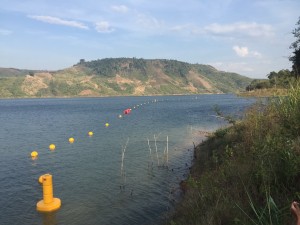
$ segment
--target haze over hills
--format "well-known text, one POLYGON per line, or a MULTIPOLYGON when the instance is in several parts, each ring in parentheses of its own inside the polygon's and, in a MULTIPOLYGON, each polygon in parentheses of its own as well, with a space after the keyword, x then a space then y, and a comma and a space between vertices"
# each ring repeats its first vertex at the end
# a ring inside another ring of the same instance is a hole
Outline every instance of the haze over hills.
POLYGON ((134 95, 161 95, 184 94, 219 93, 232 93, 243 90, 251 83, 252 79, 238 74, 220 71, 209 65, 194 64, 173 60, 157 59, 117 58, 106 58, 92 61, 79 60, 80 62, 66 69, 56 71, 24 70, 9 68, 0 68, 0 97, 4 98, 25 97, 65 97, 88 96, 111 96, 134 95))

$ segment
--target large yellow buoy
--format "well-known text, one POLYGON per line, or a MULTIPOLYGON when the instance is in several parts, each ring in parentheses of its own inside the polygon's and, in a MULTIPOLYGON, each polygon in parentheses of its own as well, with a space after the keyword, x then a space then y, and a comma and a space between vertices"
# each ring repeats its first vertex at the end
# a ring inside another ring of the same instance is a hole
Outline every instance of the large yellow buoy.
POLYGON ((90 137, 93 136, 93 132, 91 131, 89 131, 88 134, 90 137))
POLYGON ((72 143, 70 144, 74 143, 75 139, 72 137, 69 138, 69 143, 72 143))
POLYGON ((49 147, 49 149, 52 150, 50 151, 55 150, 56 146, 54 144, 50 144, 49 147))
POLYGON ((61 204, 61 200, 58 198, 53 198, 53 190, 52 175, 50 174, 45 174, 39 177, 39 182, 42 184, 43 188, 43 200, 40 200, 36 205, 36 209, 39 211, 43 212, 47 212, 54 211, 60 208, 61 204))
POLYGON ((108 127, 109 125, 109 123, 106 123, 105 126, 108 127))

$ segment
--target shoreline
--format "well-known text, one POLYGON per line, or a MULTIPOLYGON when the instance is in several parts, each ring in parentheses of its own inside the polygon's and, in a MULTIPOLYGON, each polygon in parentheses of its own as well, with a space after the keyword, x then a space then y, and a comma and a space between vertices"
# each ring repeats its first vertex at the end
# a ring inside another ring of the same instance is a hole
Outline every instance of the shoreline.
POLYGON ((194 135, 192 144, 184 150, 187 151, 192 151, 192 157, 191 161, 189 161, 190 164, 187 170, 187 174, 183 179, 179 181, 178 185, 179 191, 177 198, 177 202, 175 202, 172 208, 172 210, 164 212, 161 216, 165 215, 166 218, 162 224, 172 224, 170 225, 176 224, 172 222, 178 211, 182 206, 184 202, 188 197, 189 193, 188 183, 190 176, 194 176, 197 174, 196 173, 195 169, 197 160, 200 156, 198 155, 199 153, 200 146, 204 144, 215 131, 216 130, 212 131, 196 130, 193 135, 194 135), (198 139, 198 141, 197 142, 194 140, 198 139))
POLYGON ((110 95, 100 96, 102 95, 96 96, 53 96, 37 97, 33 96, 13 97, 0 97, 0 100, 8 100, 27 99, 64 99, 89 98, 105 98, 124 97, 151 97, 174 96, 190 96, 209 95, 225 95, 229 94, 238 95, 237 93, 192 93, 190 94, 165 94, 145 95, 110 95))

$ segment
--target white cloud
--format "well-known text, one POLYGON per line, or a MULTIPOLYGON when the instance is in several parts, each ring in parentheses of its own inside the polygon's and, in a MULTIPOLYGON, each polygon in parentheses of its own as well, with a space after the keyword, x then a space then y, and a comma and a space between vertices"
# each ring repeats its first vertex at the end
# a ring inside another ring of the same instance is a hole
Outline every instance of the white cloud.
POLYGON ((7 36, 5 35, 9 35, 13 32, 11 30, 1 29, 0 30, 0 35, 7 36))
POLYGON ((125 13, 129 11, 127 10, 129 10, 127 6, 123 5, 115 5, 111 6, 112 10, 120 13, 125 13))
POLYGON ((241 47, 236 45, 232 47, 234 48, 233 49, 238 56, 243 57, 250 57, 261 58, 262 56, 262 54, 256 51, 249 51, 248 47, 241 47))
POLYGON ((163 22, 161 21, 160 21, 154 17, 145 15, 146 14, 139 14, 137 19, 137 23, 148 29, 162 28, 161 27, 163 26, 163 22))
POLYGON ((236 22, 238 23, 228 24, 222 24, 214 23, 204 27, 204 29, 207 33, 215 35, 225 35, 223 36, 230 35, 244 35, 254 37, 268 37, 273 35, 273 29, 271 25, 265 24, 260 24, 253 22, 254 23, 236 22))
POLYGON ((96 23, 95 24, 95 28, 97 32, 102 33, 109 33, 114 31, 114 30, 107 21, 101 21, 96 23))
POLYGON ((29 15, 28 17, 33 19, 47 23, 61 25, 65 26, 74 27, 82 29, 90 29, 84 24, 76 21, 68 20, 64 20, 57 17, 47 16, 39 16, 29 15))
POLYGON ((177 25, 170 28, 171 31, 179 32, 183 31, 188 30, 192 27, 191 26, 190 24, 187 24, 183 25, 177 25))
POLYGON ((249 51, 247 47, 244 47, 234 46, 233 49, 235 51, 238 56, 242 57, 246 57, 249 53, 249 51))
POLYGON ((256 51, 251 51, 251 53, 254 57, 261 58, 262 56, 262 54, 256 51))

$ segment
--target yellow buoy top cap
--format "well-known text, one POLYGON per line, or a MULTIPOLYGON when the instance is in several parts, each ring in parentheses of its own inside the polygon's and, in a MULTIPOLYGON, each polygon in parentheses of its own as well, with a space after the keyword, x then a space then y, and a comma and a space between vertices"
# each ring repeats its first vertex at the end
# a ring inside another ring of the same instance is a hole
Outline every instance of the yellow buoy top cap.
POLYGON ((37 151, 33 151, 32 153, 31 151, 31 157, 37 157, 38 156, 38 152, 37 151))
POLYGON ((49 147, 50 150, 55 150, 56 146, 54 144, 50 144, 49 147))
POLYGON ((44 184, 51 184, 52 182, 52 175, 50 174, 43 174, 45 175, 41 175, 39 178, 39 183, 41 183, 41 184, 45 182, 47 182, 44 184))
POLYGON ((70 139, 69 137, 69 142, 72 143, 76 140, 72 137, 70 139))

